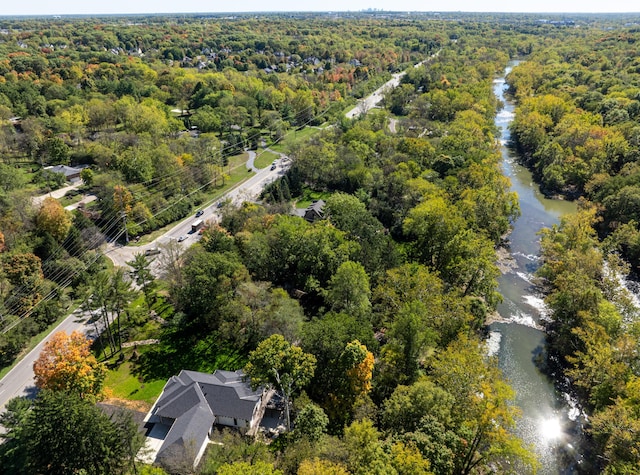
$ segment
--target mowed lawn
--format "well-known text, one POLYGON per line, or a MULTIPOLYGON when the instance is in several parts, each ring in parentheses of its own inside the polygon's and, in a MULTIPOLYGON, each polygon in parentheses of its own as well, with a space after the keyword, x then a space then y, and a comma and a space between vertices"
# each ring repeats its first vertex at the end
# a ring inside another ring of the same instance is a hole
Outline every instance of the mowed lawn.
POLYGON ((105 391, 108 398, 143 402, 145 407, 150 407, 160 394, 169 377, 179 374, 182 369, 211 373, 216 369, 234 370, 242 368, 246 363, 246 357, 235 350, 221 343, 217 335, 211 334, 202 339, 184 335, 172 329, 164 332, 157 344, 137 346, 135 358, 133 348, 126 348, 123 352, 123 362, 118 363, 113 359, 105 380, 105 391))
POLYGON ((108 398, 113 398, 144 402, 150 407, 161 393, 167 380, 161 379, 147 381, 135 376, 132 372, 132 363, 127 361, 121 364, 116 368, 109 370, 106 377, 105 382, 106 393, 108 398))

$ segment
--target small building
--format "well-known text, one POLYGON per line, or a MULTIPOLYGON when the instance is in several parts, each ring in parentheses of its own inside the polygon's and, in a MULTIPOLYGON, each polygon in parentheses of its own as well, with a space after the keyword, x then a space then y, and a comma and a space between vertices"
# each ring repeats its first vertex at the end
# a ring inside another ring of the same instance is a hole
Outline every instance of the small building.
POLYGON ((64 165, 57 165, 51 166, 44 167, 44 169, 55 173, 60 173, 64 174, 66 181, 71 183, 75 183, 80 181, 80 174, 82 170, 81 168, 77 168, 64 165))
POLYGON ((152 439, 147 445, 157 448, 152 460, 170 469, 179 466, 191 465, 195 468, 203 455, 214 427, 221 426, 236 428, 251 434, 255 433, 263 417, 267 404, 273 395, 273 391, 252 390, 242 371, 227 371, 217 370, 212 374, 182 370, 178 376, 171 377, 166 384, 162 393, 152 408, 147 418, 147 424, 151 427, 146 440, 152 439))
POLYGON ((309 222, 314 222, 318 220, 324 219, 324 210, 325 202, 322 200, 314 200, 311 204, 305 211, 303 217, 309 222))

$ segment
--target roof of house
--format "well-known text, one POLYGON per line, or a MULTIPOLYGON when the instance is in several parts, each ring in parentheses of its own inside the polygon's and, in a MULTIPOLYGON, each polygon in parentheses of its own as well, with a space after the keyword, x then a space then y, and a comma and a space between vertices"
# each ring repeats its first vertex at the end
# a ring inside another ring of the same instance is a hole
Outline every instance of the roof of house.
POLYGON ((209 431, 215 421, 215 417, 212 413, 205 401, 194 406, 179 417, 175 421, 167 434, 157 455, 158 459, 165 459, 182 458, 189 455, 194 459, 199 448, 203 446, 209 434, 209 431))
POLYGON ((324 218, 324 210, 325 202, 322 200, 314 200, 310 205, 304 212, 304 216, 308 221, 312 221, 318 218, 324 218))
POLYGON ((66 177, 79 175, 82 169, 78 168, 71 167, 64 165, 57 165, 45 167, 45 169, 56 173, 63 173, 66 177))
POLYGON ((308 208, 308 209, 316 211, 320 213, 322 213, 325 205, 325 201, 320 199, 321 200, 314 200, 308 208))
POLYGON ((251 420, 256 405, 259 401, 262 393, 261 389, 252 391, 241 369, 235 372, 218 370, 212 374, 183 370, 178 375, 169 379, 161 396, 156 403, 156 415, 176 419, 196 404, 203 400, 209 405, 214 416, 222 416, 246 420, 251 420))

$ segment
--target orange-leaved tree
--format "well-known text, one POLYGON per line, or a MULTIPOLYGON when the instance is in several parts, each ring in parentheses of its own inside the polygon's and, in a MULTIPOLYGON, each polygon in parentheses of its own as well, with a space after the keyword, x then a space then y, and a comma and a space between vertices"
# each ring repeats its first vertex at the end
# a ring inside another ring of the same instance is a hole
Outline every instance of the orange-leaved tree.
POLYGON ((35 383, 38 388, 59 391, 65 391, 77 394, 83 398, 99 398, 101 394, 106 370, 103 364, 98 362, 90 351, 90 340, 80 332, 75 331, 68 336, 66 332, 62 331, 54 334, 51 340, 46 343, 38 358, 34 363, 35 383))

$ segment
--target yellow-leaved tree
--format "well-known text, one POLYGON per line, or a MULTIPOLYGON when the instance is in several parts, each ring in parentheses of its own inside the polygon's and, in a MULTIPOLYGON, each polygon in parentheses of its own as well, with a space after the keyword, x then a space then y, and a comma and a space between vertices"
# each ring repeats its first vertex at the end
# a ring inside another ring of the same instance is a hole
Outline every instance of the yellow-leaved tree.
POLYGON ((74 331, 68 336, 66 332, 62 331, 54 334, 51 340, 46 343, 38 358, 34 363, 35 384, 38 388, 69 392, 77 394, 83 398, 100 398, 106 371, 103 364, 98 362, 90 351, 90 340, 80 332, 74 331))
POLYGON ((46 197, 43 201, 41 207, 36 216, 36 224, 39 230, 45 231, 55 238, 58 242, 62 242, 67 235, 72 223, 70 213, 63 208, 59 201, 51 197, 46 197))

